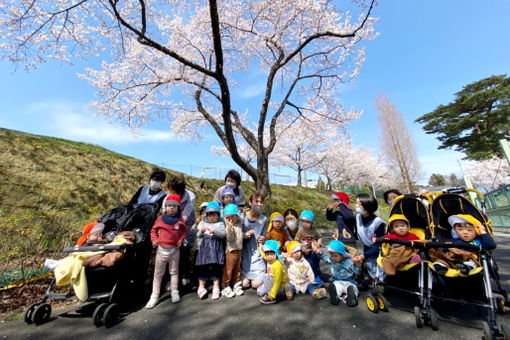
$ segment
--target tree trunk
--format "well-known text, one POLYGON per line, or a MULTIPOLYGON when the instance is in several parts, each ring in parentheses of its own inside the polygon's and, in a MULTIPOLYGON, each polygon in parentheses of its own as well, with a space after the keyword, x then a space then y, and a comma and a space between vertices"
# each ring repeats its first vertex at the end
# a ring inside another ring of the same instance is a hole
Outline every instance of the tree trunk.
POLYGON ((261 156, 257 156, 257 165, 256 176, 253 176, 256 191, 262 193, 266 198, 272 195, 270 184, 269 169, 268 162, 268 158, 261 156))
POLYGON ((301 177, 302 171, 301 167, 298 164, 297 169, 297 185, 298 187, 302 187, 302 181, 301 177))

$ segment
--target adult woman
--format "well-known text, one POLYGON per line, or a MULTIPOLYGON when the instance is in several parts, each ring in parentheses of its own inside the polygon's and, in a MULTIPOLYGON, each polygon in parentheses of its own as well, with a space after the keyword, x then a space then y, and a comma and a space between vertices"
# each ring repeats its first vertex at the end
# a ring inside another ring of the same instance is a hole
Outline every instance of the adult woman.
POLYGON ((288 208, 290 209, 285 210, 284 215, 283 213, 285 225, 284 230, 286 231, 289 238, 292 241, 297 233, 298 229, 298 219, 299 215, 297 211, 292 208, 288 208))
POLYGON ((238 172, 234 170, 230 170, 225 177, 225 185, 217 189, 214 196, 213 200, 221 205, 222 201, 222 192, 225 187, 230 187, 234 192, 234 204, 244 207, 246 203, 244 194, 243 190, 239 187, 241 183, 241 176, 238 172))
POLYGON ((141 186, 131 199, 128 204, 156 203, 158 204, 158 209, 162 207, 162 204, 165 197, 165 191, 160 187, 166 178, 166 174, 160 169, 157 168, 153 170, 150 176, 149 185, 141 186))
POLYGON ((186 189, 186 183, 184 179, 179 177, 174 177, 169 180, 167 188, 169 196, 175 194, 179 196, 181 200, 180 208, 182 213, 182 217, 184 220, 187 227, 187 235, 180 249, 179 274, 181 278, 182 286, 189 286, 193 280, 194 283, 193 271, 191 266, 194 262, 191 258, 191 249, 195 240, 195 234, 192 230, 192 228, 195 223, 196 219, 195 204, 196 200, 195 195, 192 191, 186 189))
POLYGON ((249 200, 250 210, 245 214, 242 225, 243 243, 241 265, 242 284, 243 288, 248 288, 250 284, 254 288, 258 288, 262 283, 266 270, 266 265, 258 249, 259 245, 264 242, 269 222, 267 218, 260 212, 264 201, 264 196, 260 193, 256 192, 251 195, 249 200))
POLYGON ((376 278, 377 262, 376 262, 379 250, 379 246, 374 242, 378 237, 382 237, 385 233, 386 222, 374 214, 378 207, 377 199, 367 194, 362 193, 357 195, 356 206, 357 215, 355 216, 358 239, 364 244, 363 254, 355 256, 352 261, 356 264, 361 264, 365 261, 370 280, 371 281, 376 278))
POLYGON ((388 205, 391 208, 396 197, 397 197, 403 194, 402 193, 396 189, 389 189, 383 193, 383 196, 384 200, 388 205))

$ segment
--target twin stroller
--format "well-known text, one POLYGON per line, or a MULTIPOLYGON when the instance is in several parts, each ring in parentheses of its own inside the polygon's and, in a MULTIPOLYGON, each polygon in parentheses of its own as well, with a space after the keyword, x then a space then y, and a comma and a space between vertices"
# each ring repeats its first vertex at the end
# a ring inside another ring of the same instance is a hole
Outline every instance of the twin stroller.
MULTIPOLYGON (((370 294, 367 298, 367 306, 373 312, 380 310, 388 311, 388 303, 382 292, 388 290, 404 291, 419 297, 419 305, 414 307, 416 326, 420 328, 429 324, 434 331, 438 329, 437 313, 432 306, 435 302, 444 302, 475 306, 483 315, 482 323, 485 339, 506 338, 510 335, 510 329, 505 325, 498 327, 496 319, 496 313, 504 314, 508 297, 500 282, 497 265, 490 252, 477 245, 447 241, 452 238, 452 227, 448 221, 449 216, 462 214, 471 216, 480 221, 492 237, 493 233, 490 220, 469 200, 461 195, 470 191, 476 193, 480 199, 482 211, 485 211, 483 194, 474 189, 455 188, 435 193, 435 198, 425 202, 416 195, 405 195, 397 197, 390 211, 390 216, 401 213, 409 220, 411 228, 409 231, 415 233, 421 241, 411 241, 380 238, 376 242, 381 245, 381 256, 387 255, 390 245, 403 245, 417 249, 423 262, 402 265, 397 271, 396 275, 387 277, 382 284, 375 283, 370 294), (480 265, 474 269, 452 268, 440 273, 433 264, 435 252, 443 248, 454 249, 462 249, 476 254, 480 265)), ((381 265, 382 257, 380 256, 377 262, 381 265)), ((380 266, 378 276, 383 270, 380 266)))
MULTIPOLYGON (((145 292, 144 286, 147 278, 147 274, 151 252, 150 231, 157 217, 158 211, 158 205, 154 203, 120 206, 113 209, 104 214, 98 221, 104 224, 103 234, 109 242, 113 241, 116 235, 122 232, 131 231, 134 237, 134 243, 117 245, 107 244, 77 246, 63 249, 63 253, 69 254, 96 251, 124 251, 124 257, 112 266, 107 267, 103 266, 89 267, 84 268, 87 291, 87 297, 86 302, 93 302, 94 311, 92 315, 93 324, 98 327, 104 324, 107 328, 116 322, 119 315, 119 306, 117 302, 126 298, 129 292, 145 292)), ((46 291, 41 301, 31 305, 25 310, 24 321, 29 324, 40 324, 49 320, 51 315, 51 305, 46 301, 50 298, 60 300, 72 298, 76 295, 70 291, 66 294, 61 294, 51 291, 56 285, 56 279, 53 279, 46 291)))

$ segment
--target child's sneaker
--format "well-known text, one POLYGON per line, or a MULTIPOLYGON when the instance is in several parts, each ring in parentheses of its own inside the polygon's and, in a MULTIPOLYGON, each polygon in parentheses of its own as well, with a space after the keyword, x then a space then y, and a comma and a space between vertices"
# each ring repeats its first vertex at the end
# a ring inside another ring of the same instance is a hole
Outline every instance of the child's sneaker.
POLYGON ((292 286, 291 288, 290 284, 286 284, 284 288, 285 292, 285 293, 287 300, 291 300, 293 299, 293 295, 292 286))
POLYGON ((226 297, 229 298, 235 297, 235 293, 229 285, 222 290, 221 295, 226 297))
POLYGON ((180 301, 180 297, 179 292, 178 290, 175 290, 171 292, 171 299, 172 303, 178 303, 180 301))
POLYGON ((269 295, 267 294, 265 295, 258 300, 263 304, 267 305, 268 304, 274 304, 276 303, 276 299, 269 299, 269 295))
POLYGON ((346 302, 347 306, 352 307, 357 306, 358 304, 356 292, 354 286, 351 285, 347 287, 347 293, 346 302))
POLYGON ((212 300, 216 300, 220 298, 220 289, 216 287, 214 287, 212 292, 212 296, 211 298, 212 300))
POLYGON ((447 272, 449 268, 445 265, 442 263, 438 262, 434 262, 433 265, 434 269, 438 275, 443 275, 447 272))
POLYGON ((319 289, 315 289, 312 295, 313 298, 319 300, 325 298, 327 296, 326 289, 324 288, 317 288, 319 289))
POLYGON ((204 287, 199 287, 197 290, 197 296, 201 299, 202 299, 206 296, 207 292, 207 289, 204 287))
POLYGON ((235 284, 233 289, 234 293, 236 296, 240 296, 244 294, 244 292, 242 286, 242 282, 240 281, 235 284))
POLYGON ((468 269, 468 273, 472 270, 476 268, 477 268, 477 267, 476 263, 472 260, 468 260, 468 261, 463 262, 464 266, 468 269))
POLYGON ((331 303, 334 305, 338 305, 338 304, 340 300, 337 291, 336 286, 332 283, 328 286, 328 290, 330 297, 331 303))
POLYGON ((159 295, 151 295, 149 300, 147 304, 146 303, 146 308, 149 309, 150 309, 154 308, 157 304, 159 299, 159 295))

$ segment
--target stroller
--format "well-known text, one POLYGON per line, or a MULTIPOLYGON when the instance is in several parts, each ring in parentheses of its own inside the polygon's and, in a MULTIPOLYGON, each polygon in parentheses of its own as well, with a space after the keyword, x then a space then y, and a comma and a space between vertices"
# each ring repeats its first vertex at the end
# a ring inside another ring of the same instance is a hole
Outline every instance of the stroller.
MULTIPOLYGON (((88 289, 88 296, 85 302, 91 302, 96 305, 92 316, 93 324, 97 327, 104 325, 109 327, 116 323, 119 313, 119 306, 117 301, 130 290, 137 292, 145 292, 143 288, 146 280, 151 252, 150 233, 151 228, 155 221, 158 213, 158 205, 154 203, 121 206, 111 209, 97 221, 106 225, 102 233, 110 243, 118 233, 125 231, 132 231, 135 238, 134 244, 113 245, 109 244, 85 246, 79 246, 64 248, 63 253, 67 254, 79 252, 124 250, 123 258, 110 267, 97 266, 85 268, 86 285, 88 289)), ((71 290, 66 294, 51 292, 56 283, 55 277, 48 287, 41 301, 31 305, 25 310, 24 321, 28 324, 33 323, 37 325, 49 321, 51 314, 51 305, 45 301, 49 298, 60 300, 72 298, 76 295, 71 290)))
MULTIPOLYGON (((509 328, 504 325, 499 330, 496 319, 496 312, 504 314, 507 295, 500 282, 497 265, 489 251, 484 250, 479 246, 462 243, 443 242, 452 238, 452 228, 447 219, 453 215, 464 214, 472 216, 484 225, 488 233, 492 236, 493 232, 490 219, 485 216, 485 204, 483 195, 475 189, 453 188, 435 194, 431 207, 431 213, 434 224, 434 236, 433 241, 425 245, 429 252, 436 248, 462 249, 477 253, 480 266, 469 271, 463 273, 458 269, 451 268, 441 275, 436 272, 433 265, 429 263, 427 270, 429 277, 426 298, 428 306, 435 300, 472 305, 478 308, 483 308, 486 312, 482 323, 485 339, 506 338, 510 335, 509 328), (460 194, 473 192, 477 194, 481 202, 482 212, 469 200, 460 194), (483 286, 483 290, 470 290, 475 294, 465 294, 463 287, 471 287, 472 285, 483 286), (442 283, 440 290, 432 286, 436 283, 442 283), (496 288, 497 294, 493 293, 493 281, 496 288)), ((421 324, 420 315, 416 314, 416 320, 417 326, 421 324)))
MULTIPOLYGON (((380 310, 385 311, 389 311, 387 301, 382 292, 393 290, 419 296, 423 308, 427 309, 425 295, 425 268, 426 264, 423 261, 419 263, 409 263, 397 268, 395 276, 386 276, 383 283, 375 279, 371 292, 366 298, 367 307, 371 312, 376 313, 380 310)), ((415 194, 407 194, 396 197, 390 211, 390 217, 396 214, 404 215, 409 222, 411 227, 409 232, 416 234, 422 240, 429 240, 433 234, 433 230, 430 215, 427 207, 419 197, 415 194)), ((423 251, 423 243, 412 241, 394 239, 381 237, 376 240, 377 244, 381 245, 379 256, 377 260, 378 265, 377 270, 377 278, 381 277, 383 272, 382 256, 388 254, 392 245, 399 245, 411 247, 421 252, 423 251)), ((386 233, 389 233, 389 226, 387 226, 386 233)))

